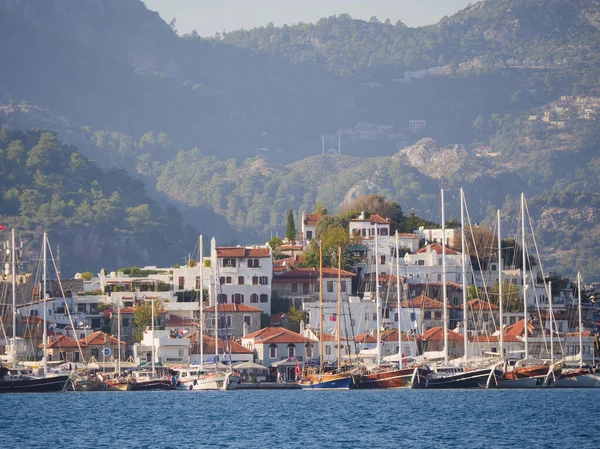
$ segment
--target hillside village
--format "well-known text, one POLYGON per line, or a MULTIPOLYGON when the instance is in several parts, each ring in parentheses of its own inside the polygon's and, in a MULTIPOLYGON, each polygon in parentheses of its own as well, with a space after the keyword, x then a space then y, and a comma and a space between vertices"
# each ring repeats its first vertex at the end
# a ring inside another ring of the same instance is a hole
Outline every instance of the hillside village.
MULTIPOLYGON (((322 285, 319 268, 302 266, 310 247, 314 244, 323 214, 303 212, 297 239, 284 241, 274 249, 267 245, 221 247, 213 238, 196 260, 188 256, 184 265, 163 268, 155 266, 100 273, 95 277, 79 273, 72 279, 48 281, 46 294, 47 322, 43 321, 42 283, 19 272, 17 293, 19 299, 17 327, 19 359, 35 359, 46 325, 50 358, 55 363, 89 361, 113 368, 120 353, 121 361, 135 367, 154 359, 166 366, 198 363, 202 352, 205 362, 218 361, 225 363, 254 362, 269 368, 269 375, 293 379, 296 363, 318 358, 318 339, 322 333, 324 361, 335 362, 337 349, 336 321, 341 320, 342 352, 346 358, 372 353, 377 343, 375 333, 380 322, 382 357, 395 357, 400 340, 405 358, 440 350, 443 345, 443 252, 446 258, 446 284, 450 353, 454 356, 465 354, 462 342, 463 295, 468 295, 469 356, 481 356, 497 350, 500 332, 504 333, 506 356, 516 360, 522 351, 527 328, 531 354, 547 355, 551 312, 555 317, 555 351, 571 357, 579 354, 577 319, 577 297, 574 285, 562 279, 549 290, 538 271, 535 287, 527 289, 527 327, 520 304, 522 296, 522 270, 503 263, 502 271, 505 299, 514 306, 505 308, 502 326, 497 302, 498 264, 494 254, 483 269, 466 257, 459 253, 461 229, 432 229, 419 228, 412 233, 397 233, 396 224, 389 218, 364 212, 349 221, 347 232, 353 241, 344 250, 352 264, 339 271, 336 267, 322 267, 322 285), (152 332, 149 312, 154 307, 156 328, 152 332), (321 288, 323 303, 323 328, 319 321, 321 288), (338 317, 338 290, 341 294, 342 312, 338 317), (382 300, 377 311, 376 291, 382 300), (215 304, 219 318, 216 335, 215 304), (204 335, 199 339, 200 319, 204 335)), ((583 358, 590 363, 595 359, 595 329, 600 320, 600 309, 587 294, 583 304, 583 358)), ((7 271, 0 286, 3 299, 9 297, 11 273, 7 271)), ((203 248, 202 236, 198 247, 203 248)))

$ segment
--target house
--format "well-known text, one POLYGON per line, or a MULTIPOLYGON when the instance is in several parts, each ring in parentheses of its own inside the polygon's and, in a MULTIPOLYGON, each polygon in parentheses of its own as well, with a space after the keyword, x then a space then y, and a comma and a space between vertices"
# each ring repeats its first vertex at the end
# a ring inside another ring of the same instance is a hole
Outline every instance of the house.
POLYGON ((152 363, 152 351, 154 348, 154 361, 167 366, 172 365, 176 365, 189 363, 189 357, 190 339, 186 338, 182 335, 173 335, 170 331, 164 330, 153 330, 148 328, 144 331, 142 341, 133 345, 133 357, 136 364, 147 363, 152 363))
MULTIPOLYGON (((444 232, 440 229, 427 229, 422 228, 412 231, 422 239, 425 239, 427 243, 442 243, 443 241, 444 232)), ((461 233, 460 229, 450 228, 452 229, 445 229, 446 245, 450 247, 456 247, 460 241, 460 237, 461 233)))
MULTIPOLYGON (((500 353, 500 339, 499 335, 475 335, 469 337, 468 340, 467 353, 468 357, 484 357, 492 353, 500 353)), ((505 335, 503 339, 504 356, 512 360, 517 360, 522 358, 522 351, 524 346, 521 338, 513 335, 505 335)))
MULTIPOLYGON (((228 364, 234 364, 242 362, 253 362, 254 358, 254 352, 236 341, 231 339, 227 340, 219 338, 218 341, 218 357, 217 361, 228 364)), ((203 335, 203 355, 204 363, 214 363, 216 354, 215 341, 214 337, 203 335)), ((200 347, 198 343, 198 334, 194 334, 190 336, 190 364, 196 365, 200 365, 200 347)))
MULTIPOLYGON (((249 333, 257 331, 261 326, 261 319, 262 309, 244 304, 219 304, 217 312, 219 317, 219 337, 227 339, 232 338, 240 338, 249 333)), ((212 335, 214 338, 215 328, 215 313, 214 306, 203 308, 203 314, 204 318, 203 329, 205 335, 212 335)))
MULTIPOLYGON (((443 258, 444 249, 440 243, 431 243, 421 248, 413 254, 407 253, 404 257, 402 262, 401 271, 407 278, 409 282, 425 283, 434 282, 442 282, 443 268, 443 258)), ((447 247, 445 249, 446 273, 446 281, 451 282, 462 283, 462 253, 447 247)), ((467 283, 471 284, 473 283, 470 266, 470 259, 467 257, 467 283)))
MULTIPOLYGON (((442 302, 424 295, 421 295, 414 298, 401 302, 401 307, 411 310, 419 310, 422 312, 421 317, 421 321, 418 326, 423 333, 429 329, 437 327, 443 326, 443 304, 442 302)), ((451 305, 447 305, 447 309, 451 309, 451 305)))
MULTIPOLYGON (((318 268, 295 268, 292 270, 283 272, 273 277, 272 285, 273 291, 279 298, 286 299, 292 307, 292 305, 299 309, 303 307, 303 303, 308 302, 318 301, 319 297, 320 281, 320 272, 318 268)), ((338 291, 338 270, 334 268, 323 267, 322 271, 323 281, 323 297, 324 301, 337 301, 338 291)), ((352 278, 357 276, 353 273, 343 270, 341 272, 341 288, 343 297, 352 292, 352 278)))
MULTIPOLYGON (((479 299, 474 299, 468 302, 467 325, 467 329, 470 334, 491 335, 496 331, 496 327, 499 326, 499 307, 486 301, 479 299)), ((462 311, 464 317, 464 311, 463 304, 457 307, 462 311)))
MULTIPOLYGON (((389 329, 381 332, 381 357, 390 357, 398 354, 398 329, 389 329)), ((401 336, 402 340, 402 353, 403 357, 413 357, 418 355, 418 346, 416 337, 410 333, 402 332, 401 336)))
MULTIPOLYGON (((424 352, 441 352, 444 348, 444 331, 442 327, 434 327, 427 330, 421 337, 424 352)), ((448 330, 448 356, 451 358, 456 358, 464 356, 463 343, 463 337, 461 334, 448 330)))
MULTIPOLYGON (((59 361, 82 362, 80 355, 80 346, 77 341, 67 336, 62 335, 58 335, 48 338, 47 348, 48 361, 59 361)), ((43 349, 43 343, 38 345, 38 349, 43 349)))
POLYGON ((311 214, 307 213, 304 211, 302 212, 301 227, 301 232, 300 239, 307 243, 311 240, 316 238, 316 230, 318 221, 322 218, 322 214, 315 213, 311 214))
POLYGON ((121 354, 124 355, 126 349, 125 342, 119 340, 113 336, 101 331, 97 331, 80 340, 79 341, 84 356, 84 360, 89 360, 92 356, 97 360, 102 360, 104 348, 109 348, 111 351, 111 356, 116 356, 118 353, 118 347, 121 346, 121 354))

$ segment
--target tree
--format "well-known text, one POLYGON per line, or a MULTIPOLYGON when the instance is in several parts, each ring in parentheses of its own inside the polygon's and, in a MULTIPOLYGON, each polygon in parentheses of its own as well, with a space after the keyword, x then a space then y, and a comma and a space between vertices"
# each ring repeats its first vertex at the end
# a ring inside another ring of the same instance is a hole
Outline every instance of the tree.
POLYGON ((277 237, 274 237, 267 242, 268 246, 273 250, 282 245, 283 243, 282 239, 276 236, 277 237))
POLYGON ((155 309, 154 312, 156 321, 158 306, 153 302, 144 302, 138 305, 134 314, 133 322, 134 332, 134 336, 135 340, 140 341, 142 340, 144 330, 148 327, 152 325, 152 306, 154 305, 155 309))
POLYGON ((326 206, 324 202, 317 202, 313 207, 313 209, 314 213, 318 214, 325 215, 328 213, 326 206))
POLYGON ((84 271, 86 272, 81 273, 81 279, 82 279, 86 281, 90 281, 93 277, 93 273, 88 271, 84 271))
POLYGON ((296 229, 293 212, 293 209, 290 208, 288 212, 287 220, 286 233, 286 238, 291 242, 295 241, 296 235, 296 229))
POLYGON ((353 200, 340 206, 340 214, 344 214, 349 211, 364 211, 367 217, 373 214, 376 214, 384 218, 389 218, 396 223, 399 223, 403 217, 402 209, 398 203, 391 201, 386 201, 385 196, 372 194, 370 195, 362 195, 358 196, 353 200))

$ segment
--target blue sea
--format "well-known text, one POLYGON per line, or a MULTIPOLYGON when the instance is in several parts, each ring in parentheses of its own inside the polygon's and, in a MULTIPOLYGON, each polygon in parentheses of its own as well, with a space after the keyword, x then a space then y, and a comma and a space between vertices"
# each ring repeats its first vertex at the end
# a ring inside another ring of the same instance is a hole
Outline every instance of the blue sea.
POLYGON ((75 392, 51 394, 0 394, 0 448, 102 448, 106 447, 181 448, 445 448, 600 448, 600 389, 589 390, 467 390, 445 391, 401 390, 357 391, 273 391, 189 392, 75 392))

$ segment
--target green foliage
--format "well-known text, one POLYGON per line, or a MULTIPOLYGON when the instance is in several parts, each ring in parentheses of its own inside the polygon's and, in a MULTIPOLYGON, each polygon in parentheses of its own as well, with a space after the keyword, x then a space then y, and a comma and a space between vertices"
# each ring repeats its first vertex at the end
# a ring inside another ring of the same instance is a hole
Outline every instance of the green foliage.
POLYGON ((297 232, 296 229, 293 212, 293 209, 290 208, 288 212, 287 220, 286 233, 286 238, 291 242, 295 241, 297 232))
POLYGON ((81 273, 81 278, 86 281, 90 281, 93 277, 93 273, 89 271, 86 271, 81 273))

